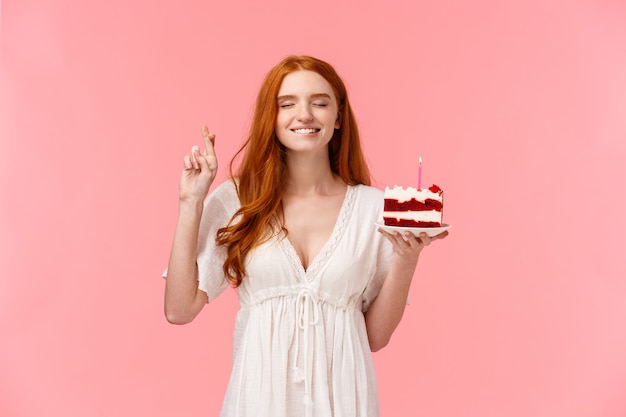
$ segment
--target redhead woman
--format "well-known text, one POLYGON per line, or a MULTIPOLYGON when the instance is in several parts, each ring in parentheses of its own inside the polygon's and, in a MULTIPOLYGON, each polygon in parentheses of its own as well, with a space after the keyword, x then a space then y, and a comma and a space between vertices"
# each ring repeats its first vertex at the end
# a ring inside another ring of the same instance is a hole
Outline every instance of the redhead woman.
POLYGON ((373 226, 382 216, 383 192, 370 186, 370 175, 361 150, 358 131, 344 84, 330 64, 308 56, 288 56, 269 72, 259 92, 249 137, 239 152, 243 158, 236 169, 231 161, 231 178, 208 192, 216 176, 217 158, 214 150, 215 134, 203 128, 204 150, 194 146, 185 160, 180 182, 179 214, 166 276, 165 313, 169 323, 186 324, 230 285, 237 288, 240 307, 235 322, 232 371, 222 410, 221 417, 374 417, 379 415, 376 380, 371 353, 385 347, 403 315, 410 285, 421 251, 435 239, 445 238, 447 231, 436 237, 390 234, 373 226))

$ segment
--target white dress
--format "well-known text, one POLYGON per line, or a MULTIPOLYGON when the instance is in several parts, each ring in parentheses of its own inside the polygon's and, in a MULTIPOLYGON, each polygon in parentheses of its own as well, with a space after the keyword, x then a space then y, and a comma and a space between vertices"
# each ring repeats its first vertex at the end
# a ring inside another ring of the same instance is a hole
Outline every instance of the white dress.
MULTIPOLYGON (((393 250, 391 245, 376 229, 375 222, 382 220, 383 192, 367 185, 348 186, 336 224, 329 240, 305 271, 289 239, 277 237, 251 251, 246 260, 247 275, 238 289, 240 309, 237 313, 234 332, 232 372, 221 413, 221 417, 375 417, 379 415, 375 373, 363 315, 379 291, 390 266, 393 250)), ((216 230, 226 225, 240 205, 233 183, 229 180, 214 190, 206 200, 200 228, 198 256, 199 288, 207 293, 210 302, 229 286, 222 269, 226 250, 215 245, 216 230)))

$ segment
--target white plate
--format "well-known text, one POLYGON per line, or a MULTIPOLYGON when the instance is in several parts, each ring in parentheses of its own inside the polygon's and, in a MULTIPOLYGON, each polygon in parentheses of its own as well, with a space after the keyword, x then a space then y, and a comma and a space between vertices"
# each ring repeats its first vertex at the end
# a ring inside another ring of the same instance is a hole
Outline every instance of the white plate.
POLYGON ((375 223, 376 226, 390 233, 397 232, 403 233, 404 231, 408 231, 412 233, 416 236, 419 236, 420 233, 425 232, 428 236, 432 237, 437 235, 451 228, 452 225, 444 224, 440 227, 408 227, 388 226, 384 224, 379 223, 375 223))

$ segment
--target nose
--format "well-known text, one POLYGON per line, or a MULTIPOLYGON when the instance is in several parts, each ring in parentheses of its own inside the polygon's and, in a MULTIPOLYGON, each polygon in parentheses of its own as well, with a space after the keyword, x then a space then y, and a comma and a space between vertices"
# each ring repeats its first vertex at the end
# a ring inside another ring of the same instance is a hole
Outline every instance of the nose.
POLYGON ((308 105, 301 105, 300 107, 299 105, 297 116, 298 120, 302 121, 306 121, 314 119, 313 118, 312 113, 308 105))

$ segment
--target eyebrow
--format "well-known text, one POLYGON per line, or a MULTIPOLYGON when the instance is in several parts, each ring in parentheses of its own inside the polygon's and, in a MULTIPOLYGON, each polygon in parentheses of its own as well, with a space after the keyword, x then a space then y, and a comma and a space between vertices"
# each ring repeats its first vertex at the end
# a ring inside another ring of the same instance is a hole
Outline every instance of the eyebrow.
MULTIPOLYGON (((324 93, 317 93, 312 95, 309 97, 313 99, 322 98, 331 99, 331 95, 324 93)), ((297 96, 293 95, 283 95, 277 97, 277 101, 286 100, 292 100, 297 98, 297 96)))

